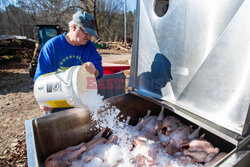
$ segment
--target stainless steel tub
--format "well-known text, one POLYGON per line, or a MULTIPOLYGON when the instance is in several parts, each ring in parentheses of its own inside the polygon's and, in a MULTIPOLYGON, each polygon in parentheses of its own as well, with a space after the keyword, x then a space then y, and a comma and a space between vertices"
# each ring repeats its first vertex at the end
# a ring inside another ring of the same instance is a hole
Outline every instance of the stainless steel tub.
MULTIPOLYGON (((47 156, 60 150, 64 149, 69 146, 78 144, 83 141, 89 141, 97 131, 91 131, 94 125, 90 118, 87 108, 83 109, 77 109, 75 108, 55 113, 51 115, 33 119, 26 121, 26 135, 28 159, 28 166, 43 166, 43 163, 47 156)), ((152 114, 155 115, 159 114, 162 104, 134 94, 135 93, 129 93, 107 99, 110 103, 120 109, 125 118, 131 116, 130 124, 134 125, 138 122, 139 118, 145 116, 148 109, 152 110, 152 114)), ((228 156, 221 161, 221 166, 230 166, 235 165, 244 166, 250 163, 249 155, 249 136, 242 142, 246 142, 237 146, 203 128, 202 127, 201 134, 206 133, 205 138, 209 141, 216 147, 220 148, 220 150, 228 153, 228 156)), ((169 115, 173 115, 180 119, 183 123, 197 127, 197 125, 181 116, 176 114, 171 106, 162 105, 165 107, 165 116, 169 115)))

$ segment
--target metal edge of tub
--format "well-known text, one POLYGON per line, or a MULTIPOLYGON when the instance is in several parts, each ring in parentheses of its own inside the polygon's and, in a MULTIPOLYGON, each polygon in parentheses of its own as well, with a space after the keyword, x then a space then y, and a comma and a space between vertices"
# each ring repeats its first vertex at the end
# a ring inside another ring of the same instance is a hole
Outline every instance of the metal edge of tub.
POLYGON ((221 160, 215 164, 214 165, 214 166, 223 167, 235 166, 236 167, 244 167, 249 165, 250 163, 250 135, 248 135, 245 139, 240 142, 238 146, 225 157, 221 160))
POLYGON ((36 143, 34 138, 34 134, 33 123, 34 119, 29 119, 31 120, 26 120, 25 123, 26 139, 27 156, 27 158, 28 166, 32 167, 36 167, 40 166, 38 164, 38 159, 37 154, 35 150, 36 150, 36 143))

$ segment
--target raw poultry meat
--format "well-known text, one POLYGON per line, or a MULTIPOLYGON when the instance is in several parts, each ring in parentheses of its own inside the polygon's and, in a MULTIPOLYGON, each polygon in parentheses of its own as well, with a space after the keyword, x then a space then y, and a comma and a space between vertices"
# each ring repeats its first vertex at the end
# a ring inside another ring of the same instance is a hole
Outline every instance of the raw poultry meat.
MULTIPOLYGON (((204 139, 204 134, 200 136, 201 127, 194 129, 190 126, 184 124, 179 120, 173 116, 166 116, 164 119, 164 108, 162 108, 158 116, 152 115, 150 109, 143 118, 140 118, 136 126, 131 126, 129 123, 131 117, 127 115, 127 119, 124 123, 124 129, 126 136, 123 136, 123 142, 130 146, 127 153, 131 155, 129 162, 137 166, 157 166, 163 163, 159 161, 159 156, 170 158, 171 161, 165 161, 165 166, 174 166, 173 161, 183 166, 193 164, 205 165, 207 167, 213 165, 226 155, 226 153, 219 153, 219 149, 214 147, 210 142, 204 139)), ((103 153, 101 157, 101 151, 92 151, 95 150, 99 150, 98 147, 109 147, 120 151, 124 148, 121 147, 119 135, 114 133, 107 138, 102 137, 106 129, 104 128, 90 141, 87 143, 82 142, 81 144, 63 150, 49 156, 45 162, 45 167, 70 166, 74 160, 81 162, 83 167, 86 164, 91 164, 91 162, 97 162, 103 166, 119 166, 120 163, 124 163, 125 160, 121 158, 117 158, 113 161, 114 154, 103 153)))
POLYGON ((180 148, 181 144, 185 144, 183 143, 187 142, 187 140, 191 130, 191 127, 184 125, 182 125, 176 129, 169 135, 172 140, 174 140, 174 146, 176 149, 180 148))
POLYGON ((98 133, 91 141, 86 144, 83 142, 76 146, 72 146, 67 148, 66 149, 53 154, 48 157, 45 161, 45 167, 53 167, 70 166, 72 162, 72 161, 77 159, 83 152, 91 149, 97 145, 100 144, 107 142, 107 139, 101 137, 103 134, 105 130, 104 128, 103 130, 98 133))

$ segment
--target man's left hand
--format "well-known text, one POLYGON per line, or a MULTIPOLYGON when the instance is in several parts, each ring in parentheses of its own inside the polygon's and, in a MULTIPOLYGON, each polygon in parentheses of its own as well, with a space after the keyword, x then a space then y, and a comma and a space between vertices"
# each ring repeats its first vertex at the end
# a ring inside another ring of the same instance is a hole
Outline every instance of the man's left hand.
POLYGON ((85 68, 89 73, 94 74, 95 74, 96 70, 96 69, 92 62, 87 62, 83 64, 85 68))

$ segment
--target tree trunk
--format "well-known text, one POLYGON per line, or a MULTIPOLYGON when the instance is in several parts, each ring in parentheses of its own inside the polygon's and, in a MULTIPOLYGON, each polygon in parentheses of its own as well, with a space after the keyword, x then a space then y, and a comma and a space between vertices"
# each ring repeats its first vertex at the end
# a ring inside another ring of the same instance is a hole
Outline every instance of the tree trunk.
POLYGON ((98 35, 99 33, 99 31, 96 18, 96 5, 97 7, 96 2, 97 4, 96 0, 94 0, 94 12, 93 10, 94 14, 94 20, 95 28, 98 35))

